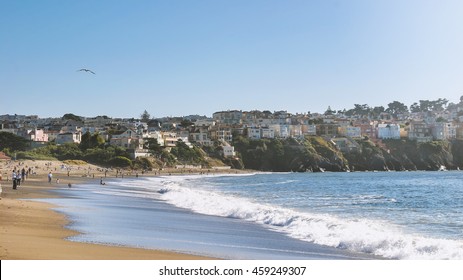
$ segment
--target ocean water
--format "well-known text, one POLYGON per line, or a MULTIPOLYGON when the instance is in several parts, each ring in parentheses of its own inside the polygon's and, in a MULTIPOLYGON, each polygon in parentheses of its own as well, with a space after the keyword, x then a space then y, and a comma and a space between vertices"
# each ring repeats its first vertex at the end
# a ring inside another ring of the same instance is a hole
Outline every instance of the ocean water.
POLYGON ((236 175, 186 176, 172 176, 111 180, 105 186, 95 185, 82 185, 60 191, 64 198, 50 201, 60 206, 58 210, 68 215, 73 222, 70 227, 84 233, 71 238, 76 241, 102 243, 194 253, 226 258, 251 259, 341 259, 379 257, 398 259, 463 259, 463 171, 443 172, 363 172, 341 173, 263 173, 236 175))

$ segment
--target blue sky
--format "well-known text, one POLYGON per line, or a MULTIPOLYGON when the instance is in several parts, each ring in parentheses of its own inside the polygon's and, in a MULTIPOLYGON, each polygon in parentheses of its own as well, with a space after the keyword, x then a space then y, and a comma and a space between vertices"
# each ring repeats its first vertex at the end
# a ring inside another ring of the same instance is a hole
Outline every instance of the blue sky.
POLYGON ((138 117, 145 109, 154 117, 200 114, 209 116, 216 111, 231 109, 286 110, 290 112, 324 112, 328 106, 336 110, 353 108, 355 103, 382 107, 395 100, 409 105, 421 99, 434 100, 444 97, 456 103, 463 94, 463 1, 438 0, 359 0, 355 1, 241 0, 226 1, 212 0, 66 1, 0 0, 0 114, 37 114, 42 117, 59 116, 69 113, 85 116, 138 117), (81 68, 92 69, 96 74, 75 71, 81 68))

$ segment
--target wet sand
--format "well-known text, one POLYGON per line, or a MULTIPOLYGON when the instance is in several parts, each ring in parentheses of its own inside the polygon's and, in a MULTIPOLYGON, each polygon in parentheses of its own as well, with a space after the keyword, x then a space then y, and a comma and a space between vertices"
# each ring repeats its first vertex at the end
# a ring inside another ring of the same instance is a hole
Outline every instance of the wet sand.
POLYGON ((54 197, 50 190, 69 185, 97 179, 84 177, 89 170, 96 170, 95 166, 90 165, 73 167, 68 178, 66 170, 60 170, 61 162, 54 162, 26 161, 19 168, 33 166, 37 174, 31 175, 16 190, 12 190, 12 182, 6 180, 11 178, 11 172, 16 163, 12 164, 0 163, 2 193, 0 203, 0 259, 5 260, 94 260, 98 259, 113 260, 169 260, 210 259, 205 257, 177 253, 173 252, 90 244, 69 241, 65 239, 79 233, 64 228, 69 222, 65 216, 52 210, 53 205, 29 200, 27 199, 47 198, 54 197), (48 183, 47 175, 50 170, 54 173, 52 184, 48 183), (59 178, 59 183, 55 180, 59 178))

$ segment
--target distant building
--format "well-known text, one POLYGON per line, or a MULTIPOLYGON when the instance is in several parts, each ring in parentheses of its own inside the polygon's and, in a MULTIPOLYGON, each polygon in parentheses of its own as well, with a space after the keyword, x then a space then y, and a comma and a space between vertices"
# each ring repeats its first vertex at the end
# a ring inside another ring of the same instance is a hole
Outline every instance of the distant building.
POLYGON ((335 123, 328 123, 330 122, 326 123, 320 124, 316 126, 317 135, 320 136, 328 136, 332 137, 337 135, 338 133, 338 131, 339 125, 335 123))
POLYGON ((308 135, 315 136, 316 134, 316 125, 313 125, 305 124, 301 126, 301 130, 304 135, 308 135))
POLYGON ((261 127, 261 136, 262 138, 273 139, 275 138, 275 130, 272 128, 267 127, 263 127, 262 129, 261 127))
POLYGON ((261 128, 259 127, 250 127, 249 129, 248 127, 247 134, 249 139, 257 140, 261 139, 261 128))
POLYGON ((348 125, 349 126, 341 126, 339 129, 339 134, 345 136, 353 138, 360 138, 362 134, 361 133, 361 128, 348 125))
POLYGON ((213 141, 210 139, 209 130, 207 127, 201 127, 197 128, 194 128, 196 129, 192 132, 190 134, 189 138, 191 142, 194 142, 200 144, 200 145, 211 146, 213 145, 213 141))
POLYGON ((81 139, 82 135, 80 131, 78 132, 67 132, 58 134, 55 140, 55 143, 58 144, 75 143, 79 144, 81 141, 81 139))
POLYGON ((30 140, 36 142, 48 142, 48 134, 43 131, 45 130, 41 129, 34 129, 28 133, 28 140, 30 140))
POLYGON ((379 124, 377 129, 378 133, 378 139, 400 139, 400 125, 396 124, 379 124))
POLYGON ((234 150, 234 147, 232 146, 223 146, 223 151, 224 157, 234 157, 236 154, 234 150))
POLYGON ((118 135, 113 135, 110 140, 110 144, 113 145, 125 148, 138 149, 142 149, 143 147, 143 142, 141 137, 134 130, 130 129, 129 129, 118 135))
POLYGON ((438 122, 433 125, 431 129, 432 135, 435 140, 442 140, 455 139, 457 135, 456 131, 456 127, 451 123, 448 123, 438 122))
POLYGON ((177 136, 177 134, 172 132, 165 132, 167 133, 163 133, 164 146, 168 148, 169 149, 173 147, 176 147, 178 139, 177 136))
POLYGON ((213 119, 218 122, 223 124, 227 124, 231 125, 236 124, 240 124, 242 123, 243 113, 241 110, 232 110, 230 111, 222 111, 213 113, 213 119))
POLYGON ((433 138, 431 129, 428 124, 422 121, 412 121, 410 124, 409 139, 418 141, 419 142, 425 142, 432 141, 433 138))

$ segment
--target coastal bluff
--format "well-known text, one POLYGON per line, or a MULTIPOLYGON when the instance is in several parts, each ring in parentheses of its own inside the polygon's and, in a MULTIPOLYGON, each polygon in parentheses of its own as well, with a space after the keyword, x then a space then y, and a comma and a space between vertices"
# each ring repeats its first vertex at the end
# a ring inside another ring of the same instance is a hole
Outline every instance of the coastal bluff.
POLYGON ((332 140, 327 140, 321 137, 307 137, 303 139, 286 139, 282 140, 276 139, 250 140, 242 138, 236 140, 234 144, 241 157, 244 168, 266 171, 285 172, 315 172, 330 171, 334 172, 353 171, 387 171, 424 170, 428 171, 445 170, 454 170, 463 168, 463 140, 422 142, 407 140, 385 140, 375 143, 368 139, 348 139, 348 145, 343 145, 332 140))

